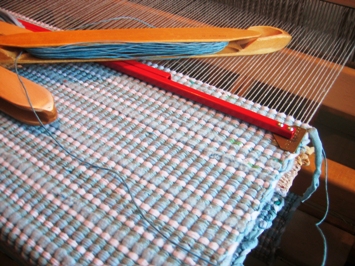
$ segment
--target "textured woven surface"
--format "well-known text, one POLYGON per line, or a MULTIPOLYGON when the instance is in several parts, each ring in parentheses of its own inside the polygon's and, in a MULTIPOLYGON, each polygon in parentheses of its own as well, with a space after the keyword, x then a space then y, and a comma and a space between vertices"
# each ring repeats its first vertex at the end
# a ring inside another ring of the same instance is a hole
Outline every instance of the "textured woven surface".
MULTIPOLYGON (((255 127, 96 64, 28 66, 20 69, 20 74, 46 87, 53 93, 59 114, 58 122, 46 126, 64 146, 89 162, 115 169, 117 175, 85 167, 61 150, 46 134, 43 128, 23 125, 0 113, 0 212, 1 240, 14 247, 25 259, 40 265, 90 265, 144 265, 207 264, 163 238, 141 219, 121 181, 125 180, 130 188, 137 204, 146 216, 163 234, 195 253, 217 264, 242 263, 243 259, 253 246, 249 233, 265 219, 262 212, 274 204, 272 198, 280 178, 291 170, 296 154, 290 154, 279 149, 273 144, 271 134, 255 127)), ((177 73, 173 73, 174 79, 217 96, 284 121, 293 122, 292 118, 253 104, 177 73)))
MULTIPOLYGON (((287 223, 292 217, 300 202, 300 196, 290 193, 284 198, 280 195, 276 194, 274 198, 276 204, 269 206, 271 207, 268 211, 264 209, 264 217, 269 216, 276 216, 272 221, 272 226, 263 232, 258 239, 258 246, 251 251, 252 256, 270 265, 274 262, 275 256, 276 251, 279 246, 282 236, 286 228, 287 223)), ((261 217, 258 218, 262 221, 261 217)))

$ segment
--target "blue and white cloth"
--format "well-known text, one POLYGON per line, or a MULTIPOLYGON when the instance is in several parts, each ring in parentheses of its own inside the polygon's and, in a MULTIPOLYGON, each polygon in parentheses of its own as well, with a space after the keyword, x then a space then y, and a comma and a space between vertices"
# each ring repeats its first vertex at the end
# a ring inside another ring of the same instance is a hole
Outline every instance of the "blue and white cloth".
MULTIPOLYGON (((270 133, 244 122, 97 64, 24 65, 19 71, 21 75, 45 87, 53 94, 60 119, 46 127, 65 147, 86 161, 116 170, 117 175, 82 165, 57 146, 41 127, 27 126, 16 121, 4 114, 0 115, 0 240, 13 248, 24 259, 38 265, 208 265, 205 261, 189 253, 165 239, 143 220, 132 201, 133 199, 149 221, 157 227, 162 234, 191 252, 217 265, 242 264, 246 256, 256 245, 259 233, 269 227, 273 218, 265 214, 272 207, 279 209, 275 199, 278 182, 293 170, 295 159, 303 150, 309 140, 307 136, 295 154, 283 151, 276 146, 270 133), (126 182, 134 197, 132 200, 122 180, 126 182)), ((291 124, 301 124, 292 118, 172 71, 173 79, 226 100, 291 124)))

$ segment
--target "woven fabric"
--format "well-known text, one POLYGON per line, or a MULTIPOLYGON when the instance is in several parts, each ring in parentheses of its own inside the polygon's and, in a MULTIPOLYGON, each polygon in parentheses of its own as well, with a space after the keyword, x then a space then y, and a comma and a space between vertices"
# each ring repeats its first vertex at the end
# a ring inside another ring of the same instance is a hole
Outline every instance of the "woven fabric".
POLYGON ((258 246, 252 250, 251 255, 256 258, 270 265, 274 262, 275 256, 276 251, 279 246, 282 236, 286 228, 287 223, 289 222, 300 203, 300 196, 292 193, 288 193, 288 194, 284 199, 280 194, 275 194, 274 200, 276 204, 274 205, 270 205, 271 208, 268 211, 264 210, 265 220, 266 216, 270 218, 275 215, 277 216, 273 219, 269 219, 272 221, 272 226, 264 231, 262 233, 258 239, 258 246), (277 208, 278 205, 279 211, 277 208))
MULTIPOLYGON (((0 113, 0 214, 1 240, 14 247, 23 258, 37 265, 180 265, 206 265, 207 263, 163 238, 139 215, 122 181, 127 182, 137 204, 145 215, 165 236, 194 253, 218 265, 231 264, 244 242, 243 250, 250 250, 246 238, 263 218, 262 211, 271 208, 273 195, 280 179, 289 171, 294 159, 303 150, 308 138, 304 140, 296 154, 291 154, 277 148, 270 133, 221 113, 96 64, 28 65, 20 69, 21 75, 49 89, 54 96, 60 119, 46 127, 61 143, 79 157, 89 162, 114 169, 117 175, 82 165, 58 147, 45 132, 43 128, 24 125, 0 113)), ((241 105, 291 124, 296 123, 292 118, 244 100, 178 73, 172 73, 174 79, 234 103, 241 105)))

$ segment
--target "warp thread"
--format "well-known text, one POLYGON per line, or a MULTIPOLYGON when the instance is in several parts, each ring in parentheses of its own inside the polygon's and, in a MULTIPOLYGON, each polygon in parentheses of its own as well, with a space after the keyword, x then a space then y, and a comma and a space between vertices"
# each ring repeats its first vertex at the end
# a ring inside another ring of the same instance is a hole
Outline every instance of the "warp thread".
POLYGON ((15 17, 8 13, 0 10, 0 21, 3 21, 7 23, 13 24, 19 27, 24 28, 24 27, 21 22, 18 21, 15 17))
POLYGON ((91 23, 87 23, 83 25, 73 28, 70 30, 75 30, 82 29, 88 27, 94 26, 99 24, 106 23, 113 21, 122 20, 132 20, 138 22, 147 26, 151 28, 152 28, 156 27, 151 24, 147 22, 137 18, 128 16, 118 16, 120 17, 116 17, 102 20, 91 23))

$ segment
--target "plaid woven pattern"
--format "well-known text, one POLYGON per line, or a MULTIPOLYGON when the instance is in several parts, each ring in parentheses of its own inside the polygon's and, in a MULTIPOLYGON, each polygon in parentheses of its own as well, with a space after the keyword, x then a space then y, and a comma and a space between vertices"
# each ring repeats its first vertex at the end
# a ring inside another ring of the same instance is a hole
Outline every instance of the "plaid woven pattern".
MULTIPOLYGON (((258 128, 97 64, 68 64, 64 65, 27 66, 20 69, 20 74, 49 89, 54 96, 59 115, 58 122, 45 126, 61 143, 75 154, 89 162, 114 169, 117 175, 82 165, 54 144, 43 128, 24 125, 0 113, 0 214, 1 240, 14 247, 23 258, 37 265, 207 265, 204 261, 166 240, 141 218, 121 180, 127 182, 137 204, 144 214, 165 236, 198 255, 218 265, 230 264, 238 254, 246 237, 263 218, 262 211, 269 208, 278 182, 288 169, 296 155, 280 150, 274 145, 272 135, 258 128)), ((291 118, 177 73, 172 73, 174 79, 229 101, 274 117, 283 122, 298 123, 291 118)), ((298 153, 308 141, 306 138, 298 153)), ((248 245, 241 249, 250 251, 248 245)))

